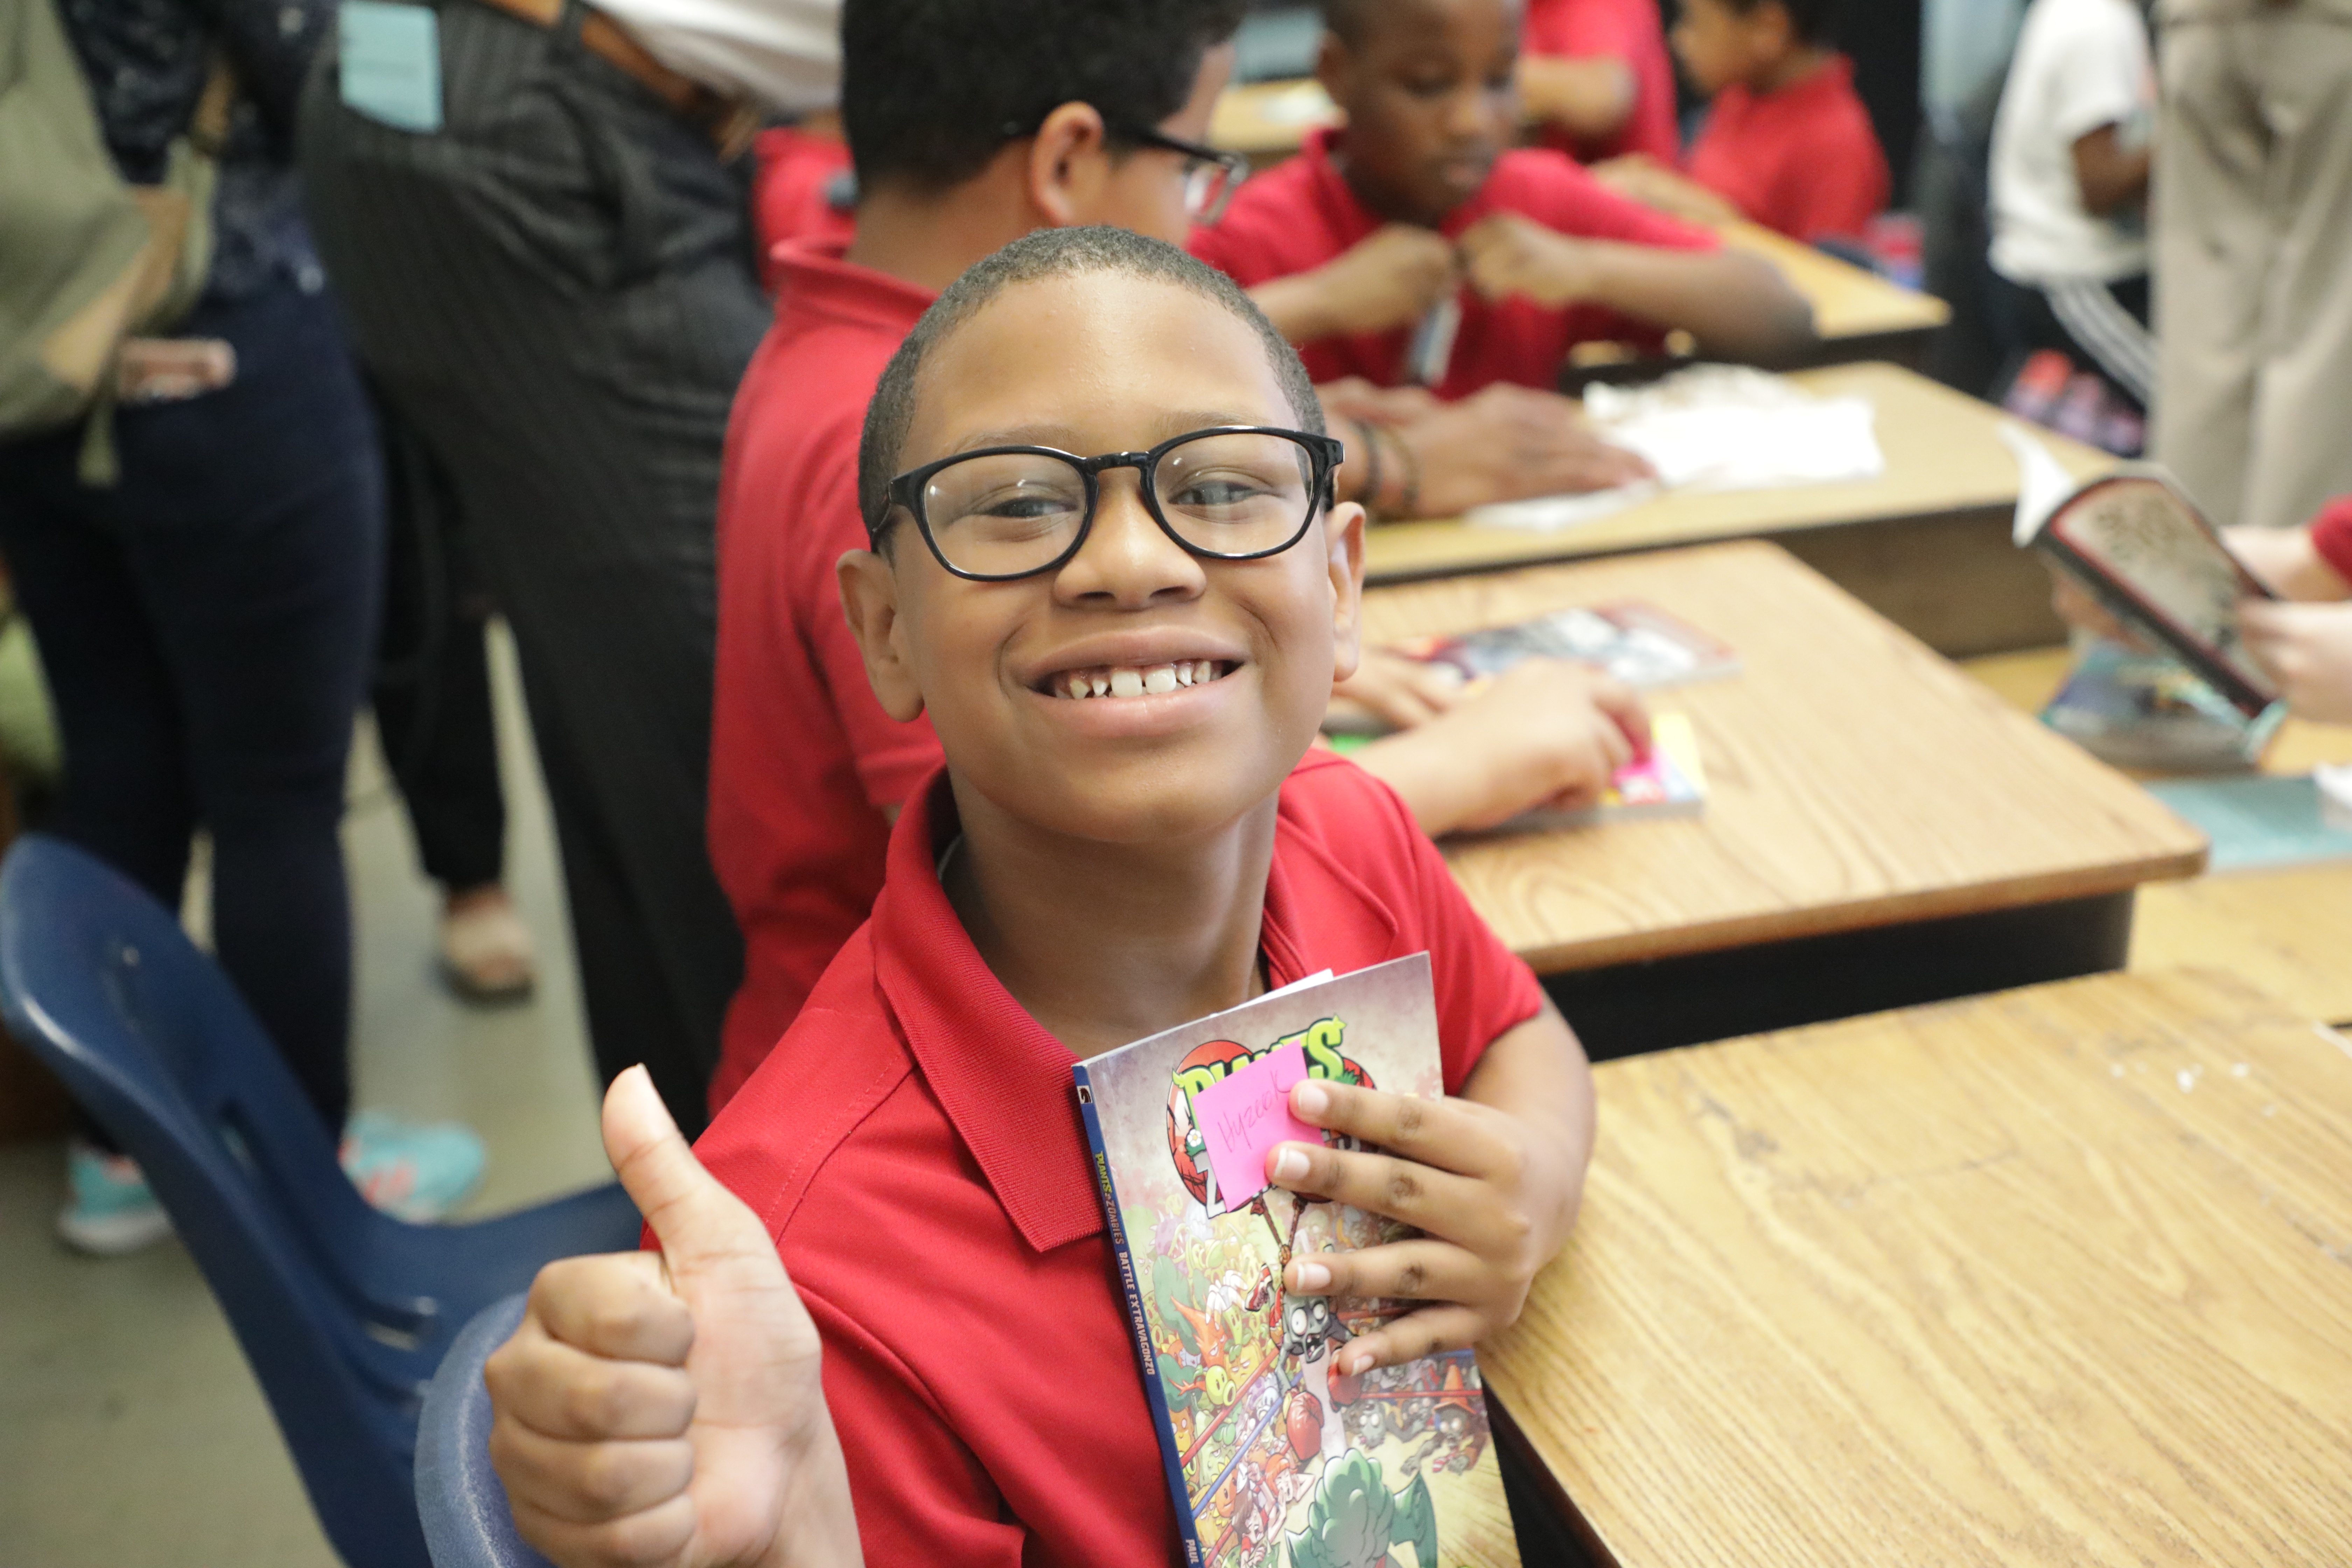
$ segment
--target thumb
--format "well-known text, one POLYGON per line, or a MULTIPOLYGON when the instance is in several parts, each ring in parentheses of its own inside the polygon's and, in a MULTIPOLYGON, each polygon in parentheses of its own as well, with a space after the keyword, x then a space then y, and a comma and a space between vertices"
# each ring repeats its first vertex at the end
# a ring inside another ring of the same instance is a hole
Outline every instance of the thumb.
POLYGON ((641 1064, 619 1074, 606 1093, 602 1116, 603 1140, 607 1157, 625 1191, 651 1227, 674 1274, 750 1252, 773 1257, 772 1246, 753 1212, 704 1168, 684 1140, 641 1064))

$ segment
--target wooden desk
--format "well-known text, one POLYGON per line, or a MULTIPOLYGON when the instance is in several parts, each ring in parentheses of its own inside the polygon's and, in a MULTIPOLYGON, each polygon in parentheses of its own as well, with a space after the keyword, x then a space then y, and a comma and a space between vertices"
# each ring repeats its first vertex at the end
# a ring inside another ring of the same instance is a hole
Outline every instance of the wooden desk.
POLYGON ((2290 1010, 2219 974, 2107 976, 1600 1067, 1600 1139, 1574 1239, 1537 1282, 1520 1322, 1479 1349, 1486 1382, 1599 1546, 1595 1561, 1622 1568, 2116 1568, 2197 1563, 2279 1568, 2352 1563, 2352 1050, 2290 1010))
POLYGON ((1475 906, 1504 940, 1536 966, 1597 1055, 1655 1048, 2121 965, 2138 884, 2192 874, 2203 864, 2204 840, 2137 787, 2027 718, 1770 544, 1745 543, 1376 590, 1366 597, 1366 637, 1376 644, 1514 622, 1563 605, 1644 599, 1731 644, 1744 661, 1739 676, 1657 694, 1654 706, 1687 712, 1698 734, 1710 796, 1700 816, 1454 844, 1446 857, 1475 906))
MULTIPOLYGON (((2273 870, 2227 872, 2144 889, 2138 904, 2128 963, 2134 971, 2201 963, 2238 974, 2308 1016, 2352 1025, 2352 864, 2333 863, 2273 870)), ((2055 693, 2069 662, 2068 649, 2059 647, 1969 661, 1967 671, 2024 713, 2037 712, 2055 693)), ((2352 763, 2352 727, 2315 724, 2290 719, 2262 760, 2263 771, 2280 774, 2305 773, 2318 764, 2352 763)))
POLYGON ((1213 112, 1209 141, 1217 149, 1245 154, 1256 169, 1269 166, 1297 152, 1309 132, 1345 119, 1318 83, 1310 78, 1232 86, 1223 90, 1213 112))
MULTIPOLYGON (((1873 400, 1885 470, 1872 480, 1746 490, 1671 493, 1599 520, 1551 532, 1475 526, 1456 521, 1381 524, 1367 535, 1368 580, 1386 584, 1739 537, 1771 539, 1939 651, 1956 657, 2050 645, 2063 636, 2049 607, 2049 580, 2039 562, 2010 542, 2019 479, 2014 459, 1995 433, 2004 416, 1996 409, 1900 367, 1873 363, 1799 372, 1791 380, 1823 395, 1855 394, 1873 400)), ((2113 465, 2105 454, 2050 432, 2039 436, 2072 472, 2085 477, 2113 465)))
POLYGON ((1950 321, 1951 307, 1937 297, 1905 287, 1757 224, 1735 221, 1717 230, 1727 246, 1761 256, 1775 265, 1794 289, 1813 305, 1816 331, 1822 341, 1822 363, 1889 357, 1916 366, 1923 362, 1929 338, 1950 321))

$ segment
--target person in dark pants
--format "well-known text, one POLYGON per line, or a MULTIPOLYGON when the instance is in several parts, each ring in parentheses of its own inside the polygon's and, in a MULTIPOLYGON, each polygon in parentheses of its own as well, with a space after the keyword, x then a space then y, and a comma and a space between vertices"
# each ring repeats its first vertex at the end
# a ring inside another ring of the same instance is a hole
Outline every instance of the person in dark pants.
POLYGON ((443 893, 436 951, 443 978, 465 1000, 488 1004, 526 999, 535 986, 533 942, 504 884, 507 814, 500 773, 487 637, 492 604, 470 563, 467 537, 447 480, 421 442, 379 400, 389 504, 383 623, 373 693, 378 741, 404 805, 422 868, 443 893))
MULTIPOLYGON (((381 480, 371 419, 301 218, 288 144, 298 82, 331 10, 326 0, 68 0, 61 16, 92 88, 103 134, 125 179, 159 180, 170 142, 188 127, 215 47, 226 50, 241 85, 221 161, 211 269, 203 300, 173 335, 206 348, 215 370, 191 396, 121 407, 113 416, 120 479, 101 488, 79 478, 79 427, 0 447, 0 542, 45 661, 64 742, 66 780, 46 828, 108 860, 170 908, 179 907, 195 829, 211 836, 212 935, 221 962, 329 1128, 344 1133, 344 1164, 373 1201, 411 1218, 432 1217, 470 1191, 481 1170, 480 1142, 461 1127, 414 1129, 350 1110, 351 912, 339 835, 346 759, 373 642, 381 550, 381 480)), ((98 1252, 125 1251, 167 1234, 170 1226, 137 1171, 92 1126, 69 1156, 70 1200, 58 1223, 67 1241, 98 1252)))
POLYGON ((512 627, 559 840, 592 1044, 605 1079, 642 1059, 681 1124, 698 1130, 723 1013, 740 975, 741 942, 708 858, 704 833, 715 620, 715 514, 721 446, 734 388, 769 320, 753 268, 741 173, 719 157, 716 96, 630 48, 612 20, 570 2, 552 27, 478 0, 438 7, 442 128, 428 134, 396 129, 347 105, 331 53, 314 70, 302 107, 301 156, 319 239, 370 374, 449 476, 491 589, 512 627))

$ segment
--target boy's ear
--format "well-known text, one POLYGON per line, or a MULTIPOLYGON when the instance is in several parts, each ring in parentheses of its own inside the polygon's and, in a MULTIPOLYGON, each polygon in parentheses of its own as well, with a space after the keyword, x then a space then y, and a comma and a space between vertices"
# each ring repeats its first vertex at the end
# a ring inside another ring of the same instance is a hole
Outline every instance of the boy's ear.
POLYGON ((1027 196, 1046 226, 1066 227, 1082 223, 1094 209, 1109 173, 1107 131, 1100 112, 1091 104, 1074 101, 1061 104, 1047 115, 1032 142, 1026 174, 1027 196))
POLYGON ((924 711, 924 704, 904 642, 904 624, 899 613, 897 578, 891 561, 870 550, 854 550, 844 553, 836 563, 837 587, 845 619, 860 647, 869 684, 884 710, 899 722, 911 721, 924 711))
POLYGON ((1314 73, 1315 79, 1335 102, 1345 103, 1352 71, 1353 57, 1347 44, 1337 33, 1326 28, 1321 37, 1314 73))
POLYGON ((1330 510, 1324 522, 1334 604, 1334 683, 1351 677, 1360 661, 1361 643, 1360 611, 1363 588, 1365 509, 1357 502, 1341 502, 1330 510))

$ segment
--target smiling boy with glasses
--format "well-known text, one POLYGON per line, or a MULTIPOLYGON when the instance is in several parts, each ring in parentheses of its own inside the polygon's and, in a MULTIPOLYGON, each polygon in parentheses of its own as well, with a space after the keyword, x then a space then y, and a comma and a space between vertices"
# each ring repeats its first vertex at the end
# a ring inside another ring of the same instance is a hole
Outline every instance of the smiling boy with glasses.
MULTIPOLYGON (((709 826, 711 857, 746 937, 745 979, 728 1014, 711 1102, 721 1105, 772 1047, 881 887, 889 818, 940 754, 929 724, 892 721, 876 701, 840 606, 834 563, 866 537, 855 479, 859 424, 882 367, 940 288, 994 248, 1034 229, 1094 222, 1176 240, 1230 188, 1234 164, 1199 144, 1229 71, 1237 6, 1223 0, 850 0, 844 12, 844 117, 862 189, 856 237, 850 246, 784 246, 778 317, 742 384, 730 426, 720 508, 719 604, 709 826)), ((1644 723, 1632 696, 1569 665, 1531 665, 1411 733, 1381 741, 1359 758, 1397 784, 1432 830, 1490 824, 1549 796, 1596 788, 1634 752, 1644 723)), ((1474 461, 1495 435, 1473 413, 1444 440, 1474 461)), ((1541 449, 1526 459, 1482 459, 1532 484, 1547 482, 1541 449)), ((1338 494, 1362 480, 1341 466, 1338 494)))
POLYGON ((1363 1089, 1300 1086, 1292 1110, 1387 1153, 1290 1142, 1269 1160, 1276 1182, 1406 1220, 1422 1238, 1288 1264, 1285 1289, 1306 1296, 1397 1296, 1423 1304, 1338 1352, 1349 1375, 1479 1341, 1510 1321, 1572 1223, 1591 1139, 1591 1086, 1581 1051, 1526 968, 1482 925, 1398 798, 1355 766, 1310 748, 1332 683, 1357 661, 1363 511, 1328 499, 1330 446, 1304 367, 1237 288, 1166 245, 1114 229, 1035 234, 972 269, 925 317, 887 370, 865 425, 859 486, 873 548, 842 557, 841 593, 877 700, 898 719, 929 713, 949 761, 913 794, 893 833, 882 895, 782 1044, 701 1140, 702 1177, 631 1079, 607 1104, 608 1148, 667 1252, 573 1259, 543 1271, 522 1328, 492 1361, 493 1453, 527 1538, 564 1564, 849 1562, 1032 1564, 1168 1562, 1174 1522, 1072 1084, 1071 1063, 1315 974, 1429 952, 1447 1095, 1434 1103, 1363 1089))

